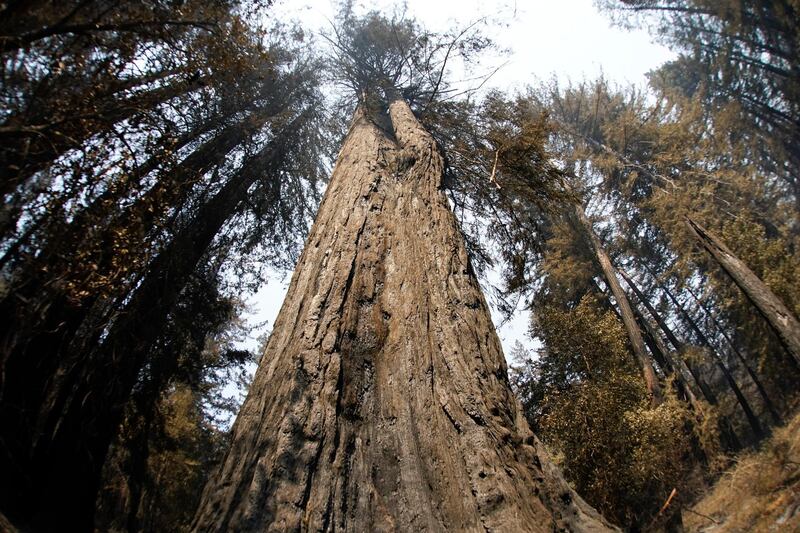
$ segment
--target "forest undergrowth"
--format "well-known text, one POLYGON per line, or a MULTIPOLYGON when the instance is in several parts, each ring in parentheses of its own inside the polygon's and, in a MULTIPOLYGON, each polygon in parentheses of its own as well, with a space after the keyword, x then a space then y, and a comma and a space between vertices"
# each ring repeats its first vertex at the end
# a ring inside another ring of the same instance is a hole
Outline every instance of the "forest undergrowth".
POLYGON ((776 428, 771 438, 762 445, 759 450, 740 455, 733 459, 733 464, 697 502, 683 511, 683 521, 687 532, 706 533, 741 532, 800 531, 800 413, 784 427, 776 428))

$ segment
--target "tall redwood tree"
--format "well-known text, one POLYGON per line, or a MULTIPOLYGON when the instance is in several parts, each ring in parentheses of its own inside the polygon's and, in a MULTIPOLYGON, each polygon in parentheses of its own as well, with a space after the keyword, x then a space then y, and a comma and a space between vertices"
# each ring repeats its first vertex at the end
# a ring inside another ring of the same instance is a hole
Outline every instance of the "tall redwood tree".
POLYGON ((563 528, 584 531, 605 531, 611 527, 570 489, 529 428, 510 389, 501 347, 455 220, 442 190, 443 158, 431 135, 421 126, 405 99, 394 97, 386 113, 359 106, 249 394, 233 428, 232 445, 218 471, 207 486, 193 526, 196 531, 334 530, 469 530, 546 531, 563 528))

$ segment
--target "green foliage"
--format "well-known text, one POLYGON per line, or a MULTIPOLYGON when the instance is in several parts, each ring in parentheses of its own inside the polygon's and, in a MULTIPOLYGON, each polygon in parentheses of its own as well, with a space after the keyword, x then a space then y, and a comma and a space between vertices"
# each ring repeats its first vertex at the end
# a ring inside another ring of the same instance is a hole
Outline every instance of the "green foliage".
POLYGON ((188 531, 200 494, 213 467, 221 456, 227 443, 226 435, 217 428, 209 425, 196 394, 183 386, 172 391, 163 401, 162 408, 164 441, 148 459, 148 471, 152 480, 151 491, 143 507, 143 531, 188 531))
POLYGON ((425 109, 420 118, 443 148, 447 165, 444 184, 448 191, 474 267, 480 273, 496 263, 502 264, 504 286, 496 303, 504 312, 511 309, 504 297, 515 292, 525 293, 535 281, 536 268, 543 251, 542 245, 549 231, 550 219, 564 204, 576 199, 564 173, 555 163, 547 143, 556 128, 546 111, 528 95, 520 94, 512 96, 493 90, 480 101, 439 102, 425 109))
POLYGON ((372 11, 357 15, 352 1, 342 1, 330 35, 323 35, 331 47, 327 72, 331 80, 347 90, 346 101, 357 101, 379 115, 390 101, 397 96, 403 97, 413 108, 424 108, 437 101, 452 97, 455 90, 452 86, 451 65, 456 62, 466 69, 481 58, 481 53, 492 47, 492 41, 480 32, 485 21, 479 21, 460 30, 438 33, 427 30, 420 21, 406 15, 405 9, 396 8, 390 13, 372 11))
POLYGON ((597 271, 596 260, 584 238, 566 216, 551 225, 545 248, 545 253, 539 267, 540 275, 546 278, 546 282, 541 285, 536 295, 536 305, 552 305, 564 308, 571 308, 577 305, 581 298, 596 291, 594 276, 597 271))

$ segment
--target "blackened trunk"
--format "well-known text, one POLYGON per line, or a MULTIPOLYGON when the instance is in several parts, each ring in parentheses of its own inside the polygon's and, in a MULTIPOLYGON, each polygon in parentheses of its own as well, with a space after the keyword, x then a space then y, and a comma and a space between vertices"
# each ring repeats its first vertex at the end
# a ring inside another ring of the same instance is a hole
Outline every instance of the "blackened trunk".
POLYGON ((676 306, 681 316, 693 332, 700 343, 714 359, 716 365, 723 374, 727 383, 731 389, 744 413, 747 420, 755 435, 758 440, 762 439, 766 435, 757 417, 753 411, 748 401, 742 392, 728 368, 709 340, 692 318, 683 306, 671 292, 665 291, 668 296, 676 306))
MULTIPOLYGON (((673 346, 678 353, 683 353, 685 349, 684 343, 680 341, 660 314, 656 311, 645 297, 644 301, 648 307, 648 310, 652 315, 668 340, 673 346)), ((681 359, 699 388, 703 393, 704 398, 712 405, 716 405, 717 401, 716 396, 691 362, 682 358, 681 359)), ((657 277, 650 268, 645 265, 645 267, 654 278, 659 289, 663 291, 678 306, 677 301, 668 289, 658 282, 657 277)))
MULTIPOLYGON (((658 345, 658 349, 662 350, 665 357, 669 360, 672 367, 685 390, 688 399, 698 412, 702 413, 702 409, 697 400, 695 392, 698 391, 702 393, 699 384, 696 380, 694 374, 680 355, 680 346, 674 336, 658 313, 638 287, 622 269, 618 269, 618 271, 648 312, 654 319, 661 329, 670 332, 666 335, 670 341, 674 340, 673 346, 677 352, 670 350, 663 342, 657 331, 651 331, 650 334, 658 345)), ((644 317, 642 319, 648 329, 650 328, 649 324, 644 317)))
POLYGON ((755 371, 728 334, 723 326, 714 314, 695 294, 692 290, 687 287, 687 291, 712 322, 740 363, 744 368, 755 385, 763 401, 775 424, 779 425, 783 423, 782 419, 775 405, 772 401, 763 384, 755 371))
MULTIPOLYGON (((64 404, 69 394, 88 406, 95 405, 86 398, 95 398, 99 409, 121 408, 109 405, 101 398, 115 381, 118 359, 112 356, 99 361, 91 356, 110 316, 105 311, 114 307, 115 296, 122 299, 144 273, 140 271, 132 282, 128 273, 122 272, 123 278, 111 278, 115 295, 102 297, 94 293, 78 301, 62 288, 72 266, 71 262, 82 244, 64 242, 46 258, 36 258, 13 283, 12 289, 0 302, 0 311, 9 318, 0 327, 0 441, 0 472, 0 507, 14 520, 29 521, 34 515, 42 519, 59 513, 39 513, 36 506, 51 498, 41 498, 42 493, 50 493, 49 479, 65 481, 71 474, 93 487, 94 475, 88 471, 70 472, 70 468, 86 462, 94 464, 103 457, 99 449, 85 450, 74 460, 68 454, 77 452, 84 437, 78 429, 72 434, 73 444, 54 446, 53 431, 61 417, 69 417, 64 404), (83 376, 94 375, 98 366, 112 375, 108 381, 79 392, 76 388, 83 376), (61 479, 58 467, 51 465, 51 455, 64 459, 65 472, 61 479)), ((222 163, 226 155, 267 119, 260 113, 258 119, 230 125, 187 157, 165 178, 103 228, 101 236, 89 235, 95 239, 112 239, 97 247, 103 255, 94 259, 95 270, 78 274, 111 276, 115 274, 115 229, 136 226, 150 229, 162 202, 174 205, 176 199, 187 194, 200 176, 213 166, 222 163)), ((91 514, 94 502, 80 488, 80 482, 74 480, 75 486, 56 499, 64 502, 63 522, 57 521, 52 527, 70 523, 68 517, 75 513, 91 514)), ((147 253, 147 242, 124 244, 141 256, 147 253)), ((191 249, 191 241, 182 245, 191 249)))
POLYGON ((90 531, 93 527, 93 516, 100 474, 108 448, 115 435, 127 401, 138 379, 151 347, 162 331, 165 320, 197 265, 222 226, 245 198, 250 185, 265 175, 275 178, 272 172, 290 138, 289 133, 297 123, 292 123, 222 187, 218 193, 198 209, 191 222, 179 231, 151 263, 141 283, 104 336, 101 346, 93 346, 99 339, 99 329, 93 332, 94 337, 71 343, 70 349, 60 358, 58 371, 48 380, 46 394, 39 408, 32 450, 17 460, 25 477, 24 490, 14 486, 13 479, 2 480, 2 509, 18 523, 29 524, 37 531, 90 531))
POLYGON ((681 370, 680 362, 678 357, 674 352, 669 349, 660 336, 658 332, 642 314, 634 307, 637 320, 645 336, 645 339, 652 353, 658 353, 656 360, 664 370, 666 376, 674 376, 675 384, 677 390, 684 400, 690 404, 698 415, 703 416, 703 411, 692 388, 688 385, 687 380, 681 370))

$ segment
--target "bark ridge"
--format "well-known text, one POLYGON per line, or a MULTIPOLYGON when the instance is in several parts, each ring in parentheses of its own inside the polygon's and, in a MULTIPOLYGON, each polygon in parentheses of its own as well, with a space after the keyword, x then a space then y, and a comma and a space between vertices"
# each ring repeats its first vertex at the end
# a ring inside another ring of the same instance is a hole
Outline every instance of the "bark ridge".
POLYGON ((194 531, 605 531, 614 529, 571 490, 529 428, 508 383, 505 360, 482 293, 471 268, 457 225, 440 185, 444 163, 437 146, 402 99, 394 101, 382 128, 361 110, 357 111, 250 391, 235 424, 231 447, 216 476, 209 482, 195 520, 194 531))

